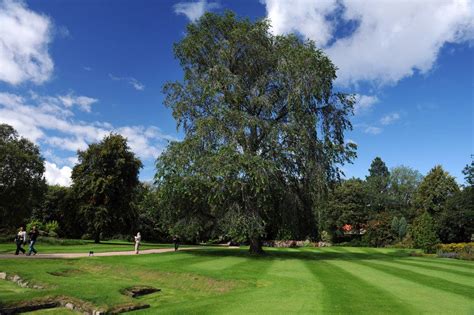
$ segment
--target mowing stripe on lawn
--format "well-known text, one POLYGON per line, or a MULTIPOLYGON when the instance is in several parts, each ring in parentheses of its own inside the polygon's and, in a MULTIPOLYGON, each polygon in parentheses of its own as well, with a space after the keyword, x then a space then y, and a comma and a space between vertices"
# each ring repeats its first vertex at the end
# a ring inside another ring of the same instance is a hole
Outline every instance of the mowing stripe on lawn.
POLYGON ((423 262, 419 262, 412 260, 403 259, 403 260, 399 259, 401 260, 396 260, 392 261, 395 262, 399 264, 416 267, 422 267, 431 270, 433 270, 445 272, 456 275, 466 277, 472 279, 469 281, 474 281, 474 272, 461 271, 450 266, 446 267, 435 266, 431 265, 424 264, 423 262))
POLYGON ((415 257, 411 257, 407 260, 414 261, 418 261, 430 264, 447 267, 448 266, 451 268, 456 268, 460 270, 470 271, 473 272, 474 270, 474 262, 468 261, 459 261, 452 259, 431 258, 415 257))
POLYGON ((355 263, 367 266, 411 281, 422 284, 426 286, 445 291, 447 293, 453 293, 467 298, 474 299, 474 291, 472 287, 464 285, 459 284, 455 282, 450 281, 435 277, 422 274, 405 269, 400 268, 393 266, 389 266, 383 265, 376 261, 359 261, 355 263))
MULTIPOLYGON (((393 310, 401 314, 409 313, 460 314, 465 314, 472 309, 473 303, 472 299, 453 294, 440 289, 424 285, 409 278, 402 277, 398 274, 388 273, 375 268, 374 269, 371 263, 360 264, 353 261, 330 261, 329 264, 339 267, 351 273, 357 280, 362 279, 370 284, 390 293, 400 305, 400 302, 407 310, 398 309, 393 310)), ((375 313, 384 313, 383 309, 375 309, 375 313)), ((367 294, 366 299, 373 298, 367 294)))
MULTIPOLYGON (((265 272, 257 272, 253 271, 251 276, 254 280, 255 285, 230 294, 221 296, 221 298, 211 298, 204 301, 198 301, 187 307, 178 309, 180 313, 209 314, 221 313, 228 314, 265 314, 276 313, 280 314, 287 313, 314 313, 322 311, 320 308, 321 304, 320 299, 322 287, 314 279, 311 272, 301 260, 283 259, 266 259, 263 263, 269 267, 265 272)), ((260 260, 258 259, 252 263, 254 264, 260 260)))
POLYGON ((306 262, 313 274, 315 278, 319 280, 323 286, 322 303, 323 301, 323 312, 331 314, 338 313, 349 313, 363 314, 375 312, 390 313, 409 313, 409 309, 402 303, 396 299, 389 293, 361 278, 355 276, 346 270, 330 263, 333 261, 319 261, 317 262, 306 262))
POLYGON ((440 271, 436 271, 428 266, 408 266, 398 262, 390 261, 375 261, 374 263, 380 264, 405 270, 432 277, 456 283, 470 287, 474 290, 474 280, 470 276, 469 278, 445 271, 446 270, 440 271))

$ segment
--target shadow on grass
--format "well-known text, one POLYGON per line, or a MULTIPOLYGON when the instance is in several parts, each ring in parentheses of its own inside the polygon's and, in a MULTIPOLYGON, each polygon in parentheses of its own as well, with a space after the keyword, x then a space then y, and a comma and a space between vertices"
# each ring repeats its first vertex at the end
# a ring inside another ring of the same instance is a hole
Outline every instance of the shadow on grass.
POLYGON ((323 260, 370 260, 374 259, 381 260, 392 260, 404 257, 409 257, 409 252, 402 250, 396 250, 385 253, 374 251, 353 252, 344 250, 338 251, 310 250, 288 249, 274 249, 266 250, 264 254, 260 255, 250 254, 247 249, 221 249, 207 248, 186 252, 189 254, 195 256, 202 256, 219 258, 226 257, 238 257, 259 260, 272 260, 289 259, 310 260, 314 261, 323 260))

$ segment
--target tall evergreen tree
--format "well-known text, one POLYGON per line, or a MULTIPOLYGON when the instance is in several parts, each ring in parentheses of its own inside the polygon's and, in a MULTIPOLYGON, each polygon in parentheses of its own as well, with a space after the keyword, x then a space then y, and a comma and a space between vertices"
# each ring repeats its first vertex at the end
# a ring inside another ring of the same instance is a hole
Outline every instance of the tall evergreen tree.
POLYGON ((380 157, 376 157, 372 162, 369 170, 369 174, 366 178, 368 193, 370 199, 369 204, 369 208, 374 212, 380 212, 385 210, 387 206, 388 202, 388 190, 390 175, 388 168, 380 157))

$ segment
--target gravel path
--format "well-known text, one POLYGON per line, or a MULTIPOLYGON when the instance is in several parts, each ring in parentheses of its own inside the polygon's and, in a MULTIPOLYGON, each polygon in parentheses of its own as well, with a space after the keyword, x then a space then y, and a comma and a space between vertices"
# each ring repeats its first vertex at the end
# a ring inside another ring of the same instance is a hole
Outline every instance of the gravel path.
MULTIPOLYGON (((60 258, 65 259, 74 258, 89 257, 89 252, 83 253, 54 253, 40 254, 29 256, 22 254, 18 255, 10 254, 0 254, 0 259, 42 259, 60 258)), ((113 256, 136 255, 134 251, 115 251, 113 252, 100 252, 92 254, 94 257, 113 256)), ((160 249, 154 249, 140 250, 139 255, 148 254, 155 254, 169 252, 173 252, 175 248, 162 248, 160 249)), ((180 248, 179 251, 186 250, 192 250, 197 248, 190 247, 188 248, 180 248)))

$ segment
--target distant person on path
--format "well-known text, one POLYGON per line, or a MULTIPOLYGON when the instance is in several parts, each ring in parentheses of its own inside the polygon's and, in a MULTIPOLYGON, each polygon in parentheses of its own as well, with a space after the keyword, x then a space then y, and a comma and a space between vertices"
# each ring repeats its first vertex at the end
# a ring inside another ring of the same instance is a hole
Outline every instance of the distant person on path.
POLYGON ((22 246, 26 243, 26 231, 23 230, 23 227, 20 227, 19 231, 15 237, 16 249, 15 255, 19 255, 20 250, 23 254, 25 254, 26 251, 25 250, 22 246))
POLYGON ((39 234, 38 229, 37 231, 36 226, 33 226, 31 231, 29 233, 29 241, 30 241, 28 253, 27 255, 30 256, 33 251, 34 255, 38 254, 37 253, 37 251, 34 247, 35 244, 37 240, 37 238, 39 234))
POLYGON ((141 235, 139 231, 135 237, 134 236, 135 242, 135 254, 139 254, 139 248, 141 240, 141 235))
POLYGON ((179 246, 179 238, 176 234, 173 238, 174 247, 175 251, 177 251, 179 246))

